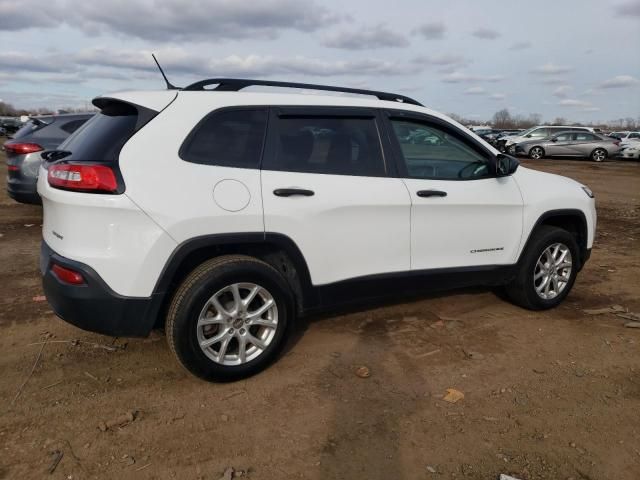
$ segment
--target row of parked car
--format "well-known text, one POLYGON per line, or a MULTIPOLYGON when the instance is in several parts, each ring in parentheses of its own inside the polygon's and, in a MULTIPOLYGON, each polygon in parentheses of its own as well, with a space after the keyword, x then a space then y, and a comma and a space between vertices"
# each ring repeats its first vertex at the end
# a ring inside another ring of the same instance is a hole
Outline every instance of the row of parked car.
POLYGON ((37 192, 37 180, 39 167, 42 161, 41 154, 47 150, 54 150, 69 136, 87 121, 94 114, 62 114, 45 116, 29 117, 26 122, 19 121, 19 128, 8 134, 10 138, 3 146, 7 159, 8 176, 7 181, 7 190, 10 197, 19 202, 25 203, 40 204, 41 200, 37 192))
POLYGON ((611 157, 617 157, 633 159, 639 159, 640 151, 640 132, 624 131, 613 132, 606 134, 597 128, 570 126, 553 126, 543 125, 524 130, 498 130, 486 127, 471 127, 471 130, 502 152, 514 155, 522 155, 534 159, 540 159, 546 157, 568 157, 589 158, 594 161, 600 162, 611 157))

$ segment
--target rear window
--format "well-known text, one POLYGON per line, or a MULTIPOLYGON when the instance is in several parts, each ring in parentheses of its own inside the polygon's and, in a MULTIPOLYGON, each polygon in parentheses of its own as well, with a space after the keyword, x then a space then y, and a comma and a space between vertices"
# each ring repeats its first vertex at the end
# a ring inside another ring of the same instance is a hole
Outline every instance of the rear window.
POLYGON ((64 159, 68 160, 110 162, 117 161, 120 150, 131 136, 135 133, 138 120, 138 109, 131 105, 119 102, 115 102, 106 105, 101 111, 95 115, 58 147, 59 150, 71 151, 71 155, 64 159))
POLYGON ((60 126, 61 129, 66 132, 70 134, 74 133, 77 129, 87 121, 86 119, 77 119, 79 120, 74 120, 67 122, 60 126))
POLYGON ((31 119, 22 125, 22 127, 14 134, 13 139, 19 139, 25 137, 46 126, 44 122, 31 119))

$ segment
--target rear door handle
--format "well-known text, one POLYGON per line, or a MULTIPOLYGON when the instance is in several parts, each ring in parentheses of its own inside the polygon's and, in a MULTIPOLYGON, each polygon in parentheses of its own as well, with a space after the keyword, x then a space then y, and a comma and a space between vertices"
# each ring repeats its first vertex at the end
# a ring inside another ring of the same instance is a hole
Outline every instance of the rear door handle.
POLYGON ((446 197, 447 193, 443 191, 437 190, 421 190, 416 193, 420 197, 446 197))
POLYGON ((281 188, 273 191, 274 195, 282 197, 286 197, 298 195, 305 196, 309 197, 314 195, 314 191, 305 189, 297 188, 281 188))

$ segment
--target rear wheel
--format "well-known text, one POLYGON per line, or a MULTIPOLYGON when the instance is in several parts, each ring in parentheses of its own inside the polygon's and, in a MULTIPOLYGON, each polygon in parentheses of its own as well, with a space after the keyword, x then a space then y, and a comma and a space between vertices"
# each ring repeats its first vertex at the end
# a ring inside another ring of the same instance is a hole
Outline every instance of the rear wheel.
POLYGON ((531 310, 541 310, 555 307, 563 301, 570 291, 575 281, 579 264, 578 247, 573 235, 567 231, 560 228, 545 225, 540 227, 534 232, 518 265, 518 271, 516 279, 506 286, 506 293, 515 304, 531 310))
POLYGON ((608 154, 606 150, 599 148, 593 151, 591 155, 591 159, 596 162, 601 162, 605 160, 607 158, 608 154))
POLYGON ((292 309, 288 285, 279 273, 269 265, 252 257, 235 255, 220 257, 207 261, 194 270, 182 283, 175 294, 166 318, 166 331, 169 344, 178 361, 189 371, 197 376, 210 381, 230 381, 250 376, 264 369, 277 357, 290 333, 292 309))
POLYGON ((532 147, 529 152, 529 156, 531 159, 535 159, 535 160, 543 158, 545 154, 544 149, 541 147, 535 146, 537 147, 532 147))

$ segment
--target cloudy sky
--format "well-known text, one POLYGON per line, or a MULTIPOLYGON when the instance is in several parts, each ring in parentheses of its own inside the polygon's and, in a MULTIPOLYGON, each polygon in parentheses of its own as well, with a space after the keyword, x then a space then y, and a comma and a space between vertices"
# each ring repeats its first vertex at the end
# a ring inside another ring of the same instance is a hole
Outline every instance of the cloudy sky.
POLYGON ((496 110, 506 107, 514 114, 540 113, 547 121, 559 116, 576 121, 595 121, 640 116, 640 0, 439 0, 163 0, 117 0, 87 1, 55 0, 0 0, 0 99, 20 107, 82 106, 96 95, 114 90, 163 88, 163 84, 149 54, 155 51, 173 83, 181 86, 206 77, 233 76, 322 83, 394 91, 414 97, 434 109, 479 119, 489 118, 496 110))

